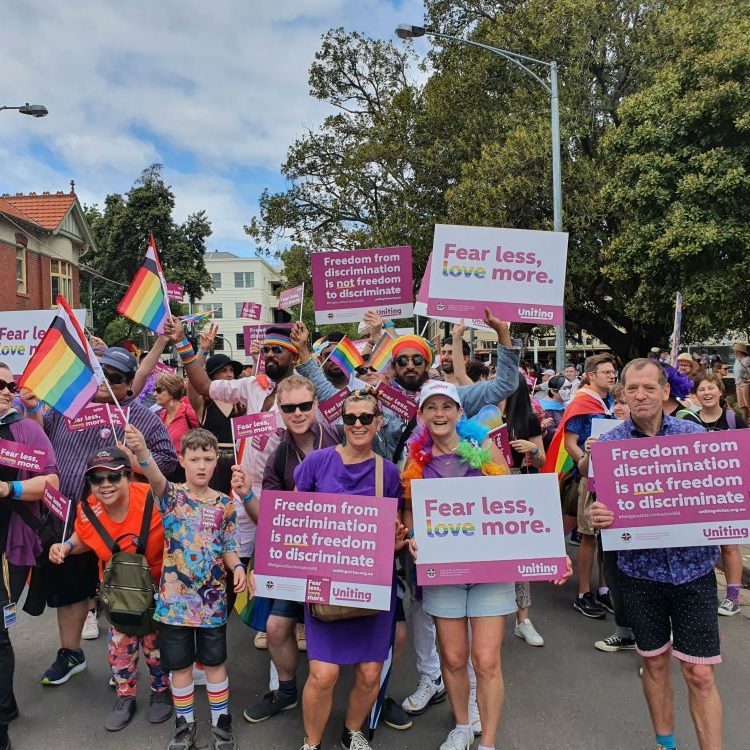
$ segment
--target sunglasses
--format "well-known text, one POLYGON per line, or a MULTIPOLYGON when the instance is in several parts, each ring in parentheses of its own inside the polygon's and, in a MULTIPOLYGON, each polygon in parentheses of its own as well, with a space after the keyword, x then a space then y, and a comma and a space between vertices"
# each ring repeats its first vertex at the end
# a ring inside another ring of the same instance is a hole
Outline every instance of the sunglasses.
POLYGON ((103 370, 105 376, 107 380, 110 384, 115 385, 119 385, 128 382, 129 377, 125 374, 120 372, 103 370))
POLYGON ((154 388, 154 392, 158 394, 165 392, 166 390, 164 387, 158 386, 154 388))
POLYGON ((351 414, 343 414, 342 419, 343 423, 348 426, 354 426, 359 421, 364 426, 370 426, 377 415, 373 413, 364 413, 359 415, 351 414))
POLYGON ((363 366, 356 368, 355 373, 360 376, 363 376, 370 373, 375 373, 379 371, 375 368, 366 366, 363 366))
POLYGON ((409 355, 401 355, 395 358, 395 363, 400 367, 405 367, 411 362, 416 366, 420 366, 425 363, 425 358, 421 355, 418 354, 413 356, 409 355))
POLYGON ((93 486, 97 486, 101 485, 105 482, 112 484, 118 484, 125 475, 123 472, 108 472, 106 473, 101 473, 89 474, 87 477, 89 483, 93 486))
POLYGON ((11 394, 18 392, 18 384, 14 381, 6 381, 0 379, 0 391, 7 389, 11 394))
POLYGON ((312 400, 308 401, 294 404, 289 404, 279 405, 282 412, 287 415, 294 414, 298 408, 301 412, 307 412, 311 411, 314 402, 312 400))
POLYGON ((283 347, 276 345, 272 346, 262 346, 261 351, 265 356, 271 353, 278 356, 282 354, 284 350, 283 347))

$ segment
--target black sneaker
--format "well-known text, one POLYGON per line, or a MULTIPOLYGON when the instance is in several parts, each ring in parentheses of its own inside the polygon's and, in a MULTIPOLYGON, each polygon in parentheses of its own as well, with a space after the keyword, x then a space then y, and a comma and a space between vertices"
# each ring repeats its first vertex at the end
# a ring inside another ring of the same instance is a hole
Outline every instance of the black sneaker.
POLYGON ((597 593, 596 597, 596 601, 605 609, 610 613, 614 615, 614 609, 612 604, 610 592, 608 590, 605 594, 597 593))
POLYGON ((113 708, 107 716, 105 720, 105 727, 108 731, 113 732, 119 731, 126 727, 132 719, 136 711, 136 699, 132 696, 127 696, 123 697, 118 697, 113 708))
POLYGON ((594 619, 604 619, 606 616, 606 611, 594 598, 591 592, 588 592, 583 595, 577 597, 573 604, 573 608, 585 616, 594 619))
POLYGON ((633 638, 622 638, 616 635, 612 635, 604 639, 595 642, 594 647, 599 650, 604 652, 613 653, 622 650, 632 650, 637 647, 633 638))
POLYGON ((239 750, 234 738, 232 728, 231 715, 227 714, 220 714, 217 725, 211 727, 211 750, 239 750))
POLYGON ((175 723, 175 731, 173 737, 168 746, 168 750, 196 750, 195 740, 197 731, 197 724, 195 721, 188 723, 183 716, 177 716, 175 723))
POLYGON ((383 704, 380 717, 383 723, 394 729, 401 730, 406 730, 412 727, 413 722, 400 705, 397 704, 392 698, 388 697, 383 704))
POLYGON ((345 727, 342 734, 341 741, 341 747, 345 750, 372 750, 371 746, 361 731, 350 731, 345 727))
POLYGON ((74 675, 79 673, 86 669, 87 665, 84 653, 81 649, 72 650, 65 648, 60 648, 57 653, 57 657, 53 663, 45 672, 41 680, 42 684, 47 686, 64 684, 74 675))
POLYGON ((259 723, 275 715, 280 712, 294 709, 298 704, 298 693, 292 696, 287 695, 277 690, 269 692, 263 696, 262 700, 243 711, 243 716, 249 723, 259 723))
POLYGON ((150 691, 149 707, 147 716, 149 723, 156 724, 162 723, 170 718, 173 714, 173 704, 171 691, 168 689, 160 692, 150 691))

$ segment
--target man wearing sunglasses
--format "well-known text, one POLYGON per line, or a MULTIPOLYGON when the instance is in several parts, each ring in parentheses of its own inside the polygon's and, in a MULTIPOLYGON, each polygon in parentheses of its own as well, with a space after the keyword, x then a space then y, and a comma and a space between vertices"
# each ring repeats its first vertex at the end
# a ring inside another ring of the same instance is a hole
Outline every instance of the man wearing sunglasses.
MULTIPOLYGON (((42 685, 53 686, 64 684, 70 677, 86 668, 86 659, 80 644, 84 622, 97 635, 95 614, 89 614, 89 601, 94 596, 98 579, 98 564, 96 555, 89 553, 68 557, 62 565, 54 565, 44 558, 33 574, 31 587, 41 605, 38 614, 43 610, 43 604, 56 609, 61 646, 54 661, 42 676, 42 685)), ((61 494, 72 501, 70 529, 78 501, 89 494, 85 476, 88 458, 99 451, 114 447, 116 440, 123 441, 123 428, 99 427, 70 431, 64 415, 49 409, 43 417, 44 429, 51 441, 57 458, 61 494)), ((120 404, 129 407, 129 421, 143 433, 154 460, 164 474, 171 474, 177 466, 177 457, 168 433, 158 416, 133 398, 132 386, 138 367, 137 359, 124 348, 110 346, 99 360, 112 392, 120 404)), ((114 404, 108 386, 102 383, 94 396, 92 403, 114 404)), ((64 524, 54 517, 49 520, 56 537, 61 538, 64 524)), ((130 456, 131 470, 137 474, 142 473, 135 456, 130 456)), ((37 411, 28 418, 38 418, 41 412, 37 411)))

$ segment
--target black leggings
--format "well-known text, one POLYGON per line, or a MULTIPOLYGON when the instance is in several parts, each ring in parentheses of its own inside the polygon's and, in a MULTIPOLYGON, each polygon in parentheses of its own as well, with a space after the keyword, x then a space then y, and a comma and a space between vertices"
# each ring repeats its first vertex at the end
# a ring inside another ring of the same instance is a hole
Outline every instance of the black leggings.
MULTIPOLYGON (((16 711, 16 704, 13 692, 13 681, 15 662, 14 654, 8 631, 4 626, 4 621, 0 618, 0 724, 8 724, 8 718, 16 711)), ((10 590, 10 601, 17 602, 24 588, 28 574, 28 567, 21 567, 9 564, 10 590)), ((8 594, 0 574, 0 609, 9 603, 8 594)))

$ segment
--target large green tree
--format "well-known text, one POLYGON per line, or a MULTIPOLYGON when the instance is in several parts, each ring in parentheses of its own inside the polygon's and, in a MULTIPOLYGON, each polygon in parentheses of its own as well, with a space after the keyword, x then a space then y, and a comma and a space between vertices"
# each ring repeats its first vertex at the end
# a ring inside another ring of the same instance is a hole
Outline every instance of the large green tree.
POLYGON ((121 284, 129 284, 143 261, 150 234, 153 233, 167 281, 182 284, 191 300, 202 297, 202 292, 211 288, 211 279, 205 268, 206 239, 212 231, 204 210, 192 214, 180 225, 172 217, 175 201, 173 189, 163 181, 161 165, 155 164, 144 170, 126 194, 111 194, 106 197, 103 208, 96 205, 86 208, 86 215, 96 242, 97 251, 91 251, 81 260, 88 266, 116 284, 100 279, 94 281, 91 300, 94 313, 94 324, 96 332, 108 339, 119 339, 133 334, 140 327, 119 317, 115 308, 126 290, 121 284))

